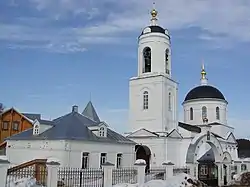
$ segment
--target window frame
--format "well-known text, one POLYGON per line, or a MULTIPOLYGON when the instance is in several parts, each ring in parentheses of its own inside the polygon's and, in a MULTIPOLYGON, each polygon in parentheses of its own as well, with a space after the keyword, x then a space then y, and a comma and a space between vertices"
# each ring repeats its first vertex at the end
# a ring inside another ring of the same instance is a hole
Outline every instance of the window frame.
POLYGON ((171 111, 172 109, 172 95, 170 91, 168 94, 168 110, 171 111))
POLYGON ((38 135, 39 133, 39 125, 35 125, 34 128, 34 135, 38 135))
POLYGON ((2 124, 2 130, 5 131, 9 130, 9 127, 10 121, 3 121, 2 124), (5 129, 5 127, 6 127, 6 128, 5 129))
POLYGON ((207 119, 207 107, 206 106, 202 106, 202 119, 204 119, 202 120, 207 119))
POLYGON ((101 153, 100 156, 100 167, 102 167, 102 166, 107 160, 107 153, 101 153), (103 161, 104 158, 104 163, 103 161))
POLYGON ((194 116, 193 109, 194 108, 190 107, 190 111, 189 120, 194 120, 194 116))
POLYGON ((20 122, 18 121, 13 121, 12 124, 12 130, 17 131, 19 131, 20 122))
POLYGON ((116 162, 116 166, 117 168, 121 168, 122 166, 122 160, 123 156, 122 153, 118 153, 117 155, 116 162))
POLYGON ((148 91, 144 91, 143 94, 143 110, 148 110, 149 108, 149 92, 148 91))
POLYGON ((147 46, 147 48, 146 46, 143 50, 143 68, 142 73, 150 73, 152 70, 152 52, 151 48, 147 46), (147 67, 146 63, 146 59, 150 60, 149 71, 147 70, 146 72, 146 65, 147 67), (149 54, 146 53, 148 52, 149 54))
POLYGON ((99 130, 99 136, 101 137, 105 137, 105 128, 104 127, 100 127, 99 130))
POLYGON ((220 120, 220 109, 217 105, 216 110, 216 120, 220 120))
POLYGON ((165 73, 168 74, 170 73, 169 66, 169 50, 168 47, 165 51, 165 73))
POLYGON ((89 152, 82 152, 81 168, 82 169, 88 169, 89 167, 89 152))

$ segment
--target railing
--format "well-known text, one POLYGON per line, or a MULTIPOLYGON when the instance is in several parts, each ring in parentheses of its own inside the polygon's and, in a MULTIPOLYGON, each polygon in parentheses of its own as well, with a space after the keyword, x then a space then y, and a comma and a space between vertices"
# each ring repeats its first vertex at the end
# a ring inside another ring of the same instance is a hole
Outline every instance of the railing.
POLYGON ((146 177, 145 181, 154 180, 164 180, 166 176, 166 168, 164 167, 159 167, 157 168, 151 168, 147 171, 146 176, 146 177))
POLYGON ((33 165, 22 168, 14 167, 8 169, 7 176, 6 187, 10 187, 15 185, 13 185, 14 181, 15 183, 21 180, 26 178, 28 179, 32 179, 32 178, 36 180, 36 184, 46 186, 47 180, 47 170, 45 166, 43 165, 33 165))
POLYGON ((59 168, 58 173, 58 186, 83 187, 103 187, 104 173, 102 169, 91 169, 69 168, 59 168))
POLYGON ((174 175, 181 173, 191 174, 190 173, 190 168, 186 167, 182 167, 180 168, 174 167, 173 172, 174 175))
POLYGON ((137 183, 137 169, 135 168, 122 168, 118 169, 113 169, 112 172, 112 185, 123 183, 129 183, 133 184, 137 183))

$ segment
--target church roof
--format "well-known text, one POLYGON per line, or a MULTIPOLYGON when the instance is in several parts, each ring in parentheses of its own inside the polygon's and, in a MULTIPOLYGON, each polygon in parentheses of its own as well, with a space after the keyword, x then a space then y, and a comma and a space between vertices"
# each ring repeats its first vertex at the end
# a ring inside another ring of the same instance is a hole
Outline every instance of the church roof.
POLYGON ((96 122, 100 122, 100 120, 93 105, 91 101, 89 101, 87 105, 83 111, 82 114, 83 115, 96 122))
POLYGON ((101 122, 97 122, 75 111, 73 111, 65 115, 55 119, 52 121, 46 121, 48 125, 52 125, 52 127, 38 135, 33 136, 33 128, 14 135, 6 139, 9 140, 78 140, 95 141, 100 142, 121 143, 125 143, 134 144, 134 142, 130 140, 118 133, 108 128, 107 129, 107 137, 100 137, 94 134, 88 127, 98 127, 101 122))
POLYGON ((214 153, 212 149, 210 149, 206 152, 205 153, 205 154, 200 157, 197 161, 200 162, 215 162, 215 158, 214 153))
POLYGON ((178 122, 178 126, 188 131, 193 132, 200 133, 201 132, 201 128, 197 126, 191 125, 186 123, 180 122, 178 122))
POLYGON ((208 85, 202 85, 197 87, 196 87, 191 90, 186 96, 184 101, 188 101, 196 99, 203 99, 207 98, 212 99, 218 99, 225 100, 225 98, 223 94, 216 88, 212 86, 208 85))

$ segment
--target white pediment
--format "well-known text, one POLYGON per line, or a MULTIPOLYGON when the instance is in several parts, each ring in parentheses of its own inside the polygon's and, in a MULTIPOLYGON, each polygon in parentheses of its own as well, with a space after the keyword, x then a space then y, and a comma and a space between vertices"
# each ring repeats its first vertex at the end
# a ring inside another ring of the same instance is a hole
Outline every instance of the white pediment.
POLYGON ((182 138, 181 134, 175 129, 174 129, 171 131, 170 132, 168 135, 168 137, 175 138, 182 138))
POLYGON ((132 133, 127 136, 128 138, 131 137, 156 137, 160 136, 156 133, 149 131, 145 129, 140 129, 132 133))
POLYGON ((227 139, 227 142, 234 143, 236 143, 236 139, 232 132, 230 133, 229 133, 226 139, 227 139))

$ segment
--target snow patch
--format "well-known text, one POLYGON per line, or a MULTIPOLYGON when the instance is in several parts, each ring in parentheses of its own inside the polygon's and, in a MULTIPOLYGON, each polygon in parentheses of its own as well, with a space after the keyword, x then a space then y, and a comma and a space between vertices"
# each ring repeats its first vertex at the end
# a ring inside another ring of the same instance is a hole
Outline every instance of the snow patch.
MULTIPOLYGON (((151 180, 147 182, 142 186, 144 187, 190 187, 201 186, 199 182, 200 181, 198 181, 192 177, 184 173, 181 173, 177 175, 167 179, 166 181, 162 180, 151 180)), ((138 187, 138 184, 131 184, 125 183, 123 184, 119 184, 112 186, 115 187, 138 187)))
POLYGON ((51 157, 47 158, 47 163, 53 162, 57 162, 60 163, 60 160, 54 157, 51 157))
POLYGON ((11 182, 8 184, 7 185, 7 186, 12 187, 41 187, 43 186, 36 185, 36 179, 32 177, 30 178, 24 178, 14 181, 16 182, 11 182))
POLYGON ((6 155, 0 155, 0 160, 3 160, 8 161, 8 159, 6 155))
POLYGON ((146 161, 142 159, 137 159, 139 160, 136 160, 135 164, 146 164, 146 161))

